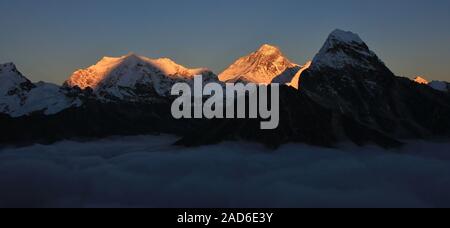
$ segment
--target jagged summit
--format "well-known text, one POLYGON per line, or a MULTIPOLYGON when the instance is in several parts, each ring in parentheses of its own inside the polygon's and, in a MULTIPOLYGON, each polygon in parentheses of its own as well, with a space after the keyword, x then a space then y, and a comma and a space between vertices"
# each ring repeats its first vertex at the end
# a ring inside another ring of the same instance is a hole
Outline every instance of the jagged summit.
POLYGON ((4 64, 0 64, 0 96, 4 95, 11 94, 14 92, 18 92, 19 88, 25 89, 23 90, 29 89, 32 87, 32 83, 24 76, 18 71, 14 63, 6 63, 4 64))
POLYGON ((312 65, 312 69, 318 70, 323 68, 342 69, 348 67, 355 67, 368 70, 374 70, 384 65, 374 52, 372 52, 363 40, 358 35, 354 33, 336 29, 328 37, 325 43, 313 60, 312 65))
POLYGON ((329 39, 339 42, 352 43, 357 43, 361 44, 365 42, 360 38, 358 34, 348 31, 344 31, 339 29, 335 29, 329 36, 328 40, 329 39))
POLYGON ((265 84, 270 84, 277 77, 286 73, 292 76, 300 69, 299 65, 293 63, 283 55, 279 48, 268 44, 264 44, 256 51, 247 56, 241 57, 223 72, 219 76, 219 80, 226 82, 239 82, 237 81, 265 84))

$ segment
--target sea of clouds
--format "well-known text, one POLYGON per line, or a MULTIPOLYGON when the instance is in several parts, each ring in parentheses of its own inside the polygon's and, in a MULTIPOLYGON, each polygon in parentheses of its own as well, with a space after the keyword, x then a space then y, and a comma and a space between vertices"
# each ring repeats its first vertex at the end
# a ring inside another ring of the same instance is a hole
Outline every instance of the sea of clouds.
POLYGON ((0 207, 450 207, 450 143, 410 142, 405 148, 387 151, 374 146, 360 148, 352 145, 342 145, 337 149, 328 149, 296 144, 284 146, 274 151, 255 144, 229 142, 218 145, 187 149, 170 145, 177 139, 170 136, 137 136, 112 138, 90 142, 63 141, 52 145, 37 145, 20 148, 6 148, 0 150, 0 207))

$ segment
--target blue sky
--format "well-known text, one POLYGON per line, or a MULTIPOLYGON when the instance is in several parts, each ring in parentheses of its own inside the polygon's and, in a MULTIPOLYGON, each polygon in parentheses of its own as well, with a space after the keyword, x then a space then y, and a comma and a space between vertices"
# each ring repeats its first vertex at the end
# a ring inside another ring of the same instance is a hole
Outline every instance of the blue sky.
POLYGON ((307 1, 295 0, 160 0, 131 0, 127 1, 109 0, 38 0, 0 0, 0 62, 13 62, 33 81, 45 80, 61 84, 74 70, 92 65, 103 56, 119 56, 132 52, 150 57, 169 57, 181 64, 191 67, 207 67, 219 73, 237 58, 257 49, 263 42, 279 46, 288 57, 295 62, 301 64, 311 59, 320 48, 329 33, 336 28, 357 32, 379 56, 397 75, 408 76, 424 75, 430 79, 445 80, 450 81, 450 0, 398 0, 394 1, 326 0, 307 1))

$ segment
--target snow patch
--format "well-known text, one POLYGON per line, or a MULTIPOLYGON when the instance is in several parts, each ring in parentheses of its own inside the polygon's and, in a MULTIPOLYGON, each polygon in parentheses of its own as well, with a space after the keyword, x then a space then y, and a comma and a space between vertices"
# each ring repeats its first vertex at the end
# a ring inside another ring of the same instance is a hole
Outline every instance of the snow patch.
POLYGON ((364 44, 364 41, 356 34, 348 31, 344 31, 339 29, 336 29, 331 33, 329 38, 334 40, 337 41, 347 43, 355 43, 364 44))

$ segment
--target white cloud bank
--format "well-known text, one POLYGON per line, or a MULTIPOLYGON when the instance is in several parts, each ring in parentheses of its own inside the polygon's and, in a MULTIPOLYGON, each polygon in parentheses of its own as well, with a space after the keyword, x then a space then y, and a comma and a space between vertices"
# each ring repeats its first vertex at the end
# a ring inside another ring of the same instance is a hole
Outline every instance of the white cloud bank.
POLYGON ((48 146, 38 145, 22 148, 0 149, 0 207, 450 207, 450 143, 415 142, 400 150, 384 151, 376 147, 359 148, 346 145, 341 150, 319 148, 302 145, 287 145, 273 152, 258 145, 233 143, 187 149, 169 146, 176 139, 168 136, 139 136, 114 138, 84 143, 67 141, 48 146))

